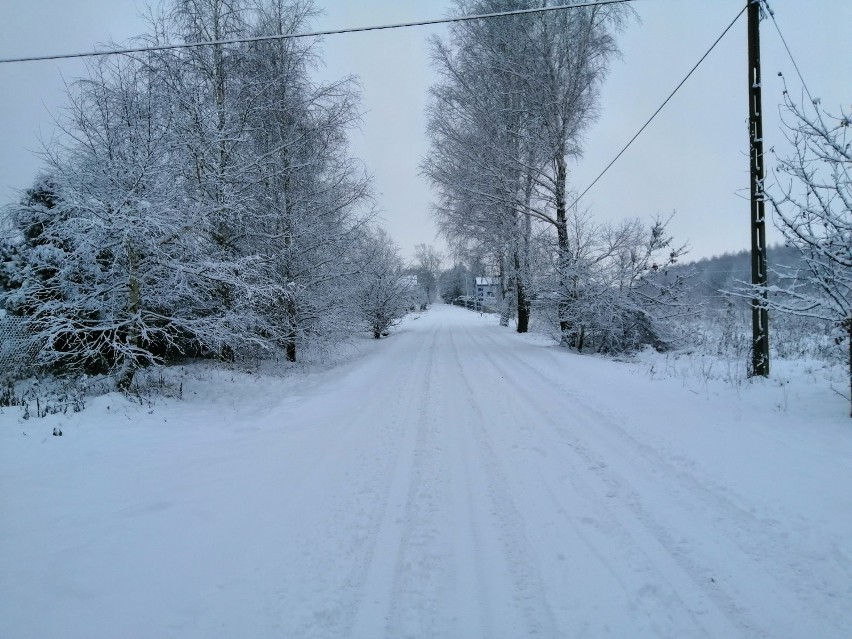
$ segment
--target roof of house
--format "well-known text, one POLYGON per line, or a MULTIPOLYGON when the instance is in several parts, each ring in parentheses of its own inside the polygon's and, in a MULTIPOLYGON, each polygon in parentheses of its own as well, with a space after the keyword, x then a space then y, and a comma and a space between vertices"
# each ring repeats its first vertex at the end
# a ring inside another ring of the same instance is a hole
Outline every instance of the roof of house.
POLYGON ((476 277, 475 282, 477 286, 496 286, 498 282, 498 278, 494 277, 476 277))

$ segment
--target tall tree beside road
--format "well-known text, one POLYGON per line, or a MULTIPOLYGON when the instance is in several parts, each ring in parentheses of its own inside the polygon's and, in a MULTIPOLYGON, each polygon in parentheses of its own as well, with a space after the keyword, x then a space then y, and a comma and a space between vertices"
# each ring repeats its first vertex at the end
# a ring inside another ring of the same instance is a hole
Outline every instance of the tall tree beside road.
MULTIPOLYGON (((428 110, 431 147, 422 169, 440 194, 436 214, 439 226, 453 248, 474 246, 488 250, 504 281, 504 289, 517 297, 518 331, 527 330, 537 276, 533 269, 535 226, 543 226, 555 235, 558 255, 557 272, 567 272, 573 251, 569 237, 570 216, 568 162, 582 153, 582 136, 596 116, 600 88, 612 57, 618 53, 613 34, 622 27, 630 13, 619 5, 581 7, 485 21, 464 22, 452 25, 449 38, 432 40, 433 61, 441 80, 432 89, 428 110)), ((456 12, 469 14, 548 6, 537 1, 459 0, 456 12)), ((560 321, 563 339, 567 344, 577 337, 567 316, 560 321)), ((569 282, 561 282, 560 296, 570 290, 569 282)))

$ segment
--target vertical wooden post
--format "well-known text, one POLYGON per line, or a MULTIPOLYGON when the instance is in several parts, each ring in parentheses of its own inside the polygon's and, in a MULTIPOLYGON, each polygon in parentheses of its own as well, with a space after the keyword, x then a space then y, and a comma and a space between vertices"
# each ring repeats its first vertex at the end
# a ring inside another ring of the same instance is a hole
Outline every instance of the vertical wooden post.
POLYGON ((763 287, 763 291, 755 294, 752 300, 752 327, 753 331, 751 375, 769 377, 769 339, 768 312, 766 308, 767 262, 765 224, 764 179, 764 162, 762 116, 759 27, 760 15, 760 0, 748 0, 748 62, 749 100, 750 167, 751 187, 751 244, 752 284, 763 287))

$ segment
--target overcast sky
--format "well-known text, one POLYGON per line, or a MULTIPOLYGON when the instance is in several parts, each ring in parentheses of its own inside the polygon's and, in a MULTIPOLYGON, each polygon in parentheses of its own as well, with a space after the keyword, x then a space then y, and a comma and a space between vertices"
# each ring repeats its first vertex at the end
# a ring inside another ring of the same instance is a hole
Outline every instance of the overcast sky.
MULTIPOLYGON (((678 240, 690 242, 693 259, 749 247, 747 100, 745 15, 640 138, 584 198, 584 204, 603 219, 676 213, 671 229, 678 240)), ((420 242, 442 245, 430 216, 432 194, 418 173, 418 164, 426 152, 424 104, 432 77, 425 41, 430 34, 446 34, 443 26, 331 36, 325 38, 326 77, 356 74, 362 80, 365 115, 363 125, 353 138, 354 150, 374 174, 386 227, 408 257, 420 242)), ((579 191, 587 186, 654 111, 743 6, 743 0, 636 0, 633 4, 639 17, 619 39, 624 59, 615 61, 603 92, 600 118, 588 131, 585 156, 572 167, 572 187, 579 191)), ((138 12, 144 3, 133 0, 0 0, 0 57, 83 51, 110 39, 123 41, 145 28, 138 12)), ((63 82, 81 74, 82 64, 74 60, 0 65, 0 204, 8 203, 30 184, 41 163, 33 153, 53 133, 52 118, 64 105, 63 82)), ((777 19, 812 93, 830 110, 852 109, 852 0, 770 0, 777 19)), ((316 0, 326 12, 315 27, 329 29, 444 17, 451 3, 445 0, 316 0)), ((800 84, 770 20, 762 23, 763 94, 765 146, 783 148, 777 109, 783 88, 776 72, 783 71, 792 94, 799 96, 800 84)))

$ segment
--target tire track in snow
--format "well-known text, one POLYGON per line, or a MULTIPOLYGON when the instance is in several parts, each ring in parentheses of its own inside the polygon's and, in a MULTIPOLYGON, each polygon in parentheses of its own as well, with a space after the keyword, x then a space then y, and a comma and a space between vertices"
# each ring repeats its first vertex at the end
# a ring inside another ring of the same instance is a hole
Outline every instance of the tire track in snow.
POLYGON ((441 545, 434 543, 435 528, 430 526, 426 514, 435 512, 435 472, 428 466, 433 462, 427 455, 434 440, 434 425, 428 416, 428 404, 431 398, 431 382, 439 333, 438 328, 432 328, 427 340, 422 338, 419 352, 425 354, 418 365, 418 372, 409 379, 407 385, 395 378, 393 385, 396 396, 409 398, 404 412, 384 410, 378 419, 399 415, 393 426, 405 432, 405 443, 393 466, 376 474, 376 481, 386 485, 382 508, 375 512, 370 528, 371 553, 359 579, 361 594, 358 608, 346 636, 364 637, 409 636, 405 628, 426 625, 434 619, 437 605, 437 593, 444 589, 434 585, 440 578, 437 558, 428 554, 441 545), (411 576, 415 570, 418 578, 411 576))
MULTIPOLYGON (((359 483, 358 494, 364 494, 365 505, 354 527, 352 513, 341 497, 335 517, 341 524, 360 529, 361 545, 369 544, 370 552, 359 551, 342 586, 338 588, 341 603, 335 607, 317 610, 297 627, 294 636, 400 637, 444 636, 448 628, 471 623, 476 627, 489 627, 481 608, 460 611, 478 616, 478 620, 451 618, 446 611, 455 608, 457 559, 453 554, 453 497, 447 439, 448 425, 441 421, 445 413, 435 409, 435 389, 440 387, 445 373, 437 368, 436 361, 446 350, 438 339, 447 332, 433 329, 430 333, 416 336, 419 346, 416 359, 407 375, 394 375, 387 394, 397 399, 378 410, 363 414, 359 419, 365 422, 361 436, 371 440, 381 433, 397 431, 402 435, 389 463, 379 462, 388 456, 385 448, 371 444, 376 463, 372 464, 373 471, 359 483)), ((347 550, 336 555, 353 555, 352 549, 347 550)), ((322 589, 330 592, 332 585, 327 583, 322 589)))
POLYGON ((383 406, 371 421, 375 422, 397 414, 401 419, 388 421, 387 428, 402 430, 404 439, 396 454, 392 465, 376 471, 372 483, 383 497, 373 510, 368 529, 369 551, 352 571, 352 589, 359 593, 347 619, 345 636, 382 636, 373 629, 366 633, 361 633, 357 626, 359 614, 365 613, 374 620, 383 619, 390 621, 396 618, 399 595, 396 574, 385 602, 375 596, 386 589, 382 586, 392 550, 396 546, 396 556, 400 556, 411 535, 408 509, 411 495, 420 479, 420 452, 425 438, 423 408, 427 393, 405 392, 418 388, 424 371, 432 371, 438 330, 433 328, 428 338, 423 340, 418 350, 417 364, 412 365, 413 373, 405 384, 399 379, 392 380, 395 397, 406 399, 403 412, 383 406), (383 613, 374 614, 376 601, 384 608, 383 613), (373 597, 372 605, 367 602, 368 597, 373 597))
MULTIPOLYGON (((811 630, 800 612, 821 609, 821 614, 815 616, 824 619, 843 619, 844 604, 837 596, 838 592, 849 591, 852 575, 852 561, 840 561, 826 553, 825 545, 807 537, 797 540, 797 552, 790 553, 789 531, 782 529, 777 530, 767 516, 758 516, 746 497, 735 493, 729 487, 707 477, 699 477, 681 468, 656 448, 632 435, 615 417, 594 405, 559 379, 558 390, 570 398, 575 409, 596 426, 593 433, 599 440, 596 448, 616 453, 625 463, 651 484, 664 485, 668 495, 685 511, 690 511, 692 521, 704 520, 706 529, 716 531, 704 541, 719 544, 718 539, 732 540, 740 554, 735 562, 728 556, 731 547, 728 542, 719 551, 719 556, 726 556, 727 563, 738 565, 748 564, 752 566, 751 574, 765 580, 759 591, 773 593, 774 608, 783 611, 788 620, 782 626, 796 629, 793 635, 806 634, 811 630), (829 582, 825 576, 827 572, 832 574, 833 582, 829 582)), ((512 362, 539 377, 543 374, 514 352, 509 352, 512 362)), ((705 577, 723 582, 723 573, 709 566, 704 569, 705 577)), ((557 388, 547 388, 552 395, 557 392, 557 388)), ((554 424, 558 432, 566 430, 554 424)), ((838 632, 845 632, 845 628, 837 627, 838 632)))
POLYGON ((451 580, 447 573, 450 562, 448 546, 443 539, 445 532, 440 530, 441 512, 448 491, 445 466, 439 441, 441 427, 430 409, 430 404, 434 401, 433 385, 436 374, 434 355, 441 350, 437 337, 430 345, 429 365, 422 375, 423 384, 416 387, 419 399, 416 417, 416 437, 398 545, 394 564, 386 637, 401 637, 435 636, 441 597, 451 580))
MULTIPOLYGON (((222 617, 222 610, 241 609, 251 622, 242 630, 253 636, 348 637, 347 628, 357 606, 359 571, 364 564, 369 538, 360 531, 371 514, 370 508, 381 506, 381 491, 385 488, 390 466, 402 452, 405 430, 373 419, 375 411, 351 415, 351 404, 337 404, 331 394, 302 405, 291 405, 286 426, 240 437, 216 463, 216 503, 233 504, 230 518, 217 520, 216 538, 231 542, 207 548, 203 542, 190 550, 205 578, 215 565, 214 581, 198 578, 199 589, 186 594, 196 614, 170 622, 170 631, 181 635, 220 636, 235 620, 222 617), (234 480, 223 484, 219 474, 234 480), (316 428, 321 430, 323 438, 316 437, 316 428), (243 600, 231 599, 242 594, 243 600)), ((402 414, 417 397, 387 389, 375 398, 395 414, 402 414)), ((401 384, 418 374, 429 351, 421 349, 394 370, 401 384)))
MULTIPOLYGON (((406 387, 415 386, 422 370, 431 368, 436 331, 429 338, 420 343, 414 355, 403 353, 404 370, 377 371, 377 374, 393 374, 391 385, 384 377, 374 379, 375 387, 383 389, 363 411, 353 417, 346 446, 336 446, 339 454, 330 460, 337 463, 338 483, 336 493, 330 496, 330 503, 319 504, 325 512, 319 523, 325 523, 322 529, 307 529, 303 543, 300 574, 314 575, 315 581, 311 593, 298 595, 312 608, 299 611, 287 610, 288 616, 297 613, 301 619, 287 636, 326 637, 381 636, 381 632, 359 634, 359 616, 375 607, 370 598, 376 595, 377 585, 370 583, 372 572, 383 563, 383 553, 393 542, 396 514, 390 511, 402 501, 400 495, 406 493, 410 477, 407 473, 415 449, 414 434, 408 427, 417 411, 419 394, 400 392, 406 387), (329 565, 329 557, 350 559, 345 566, 329 565), (344 467, 349 474, 339 474, 344 467)), ((305 499, 316 498, 317 492, 307 491, 305 499)))
MULTIPOLYGON (((505 392, 496 398, 513 418, 513 423, 520 425, 515 434, 527 442, 519 449, 517 442, 509 448, 504 444, 503 454, 511 456, 515 471, 513 485, 518 493, 532 496, 544 494, 549 505, 539 504, 530 516, 542 518, 544 512, 556 510, 569 530, 550 530, 545 519, 538 527, 540 537, 538 546, 542 549, 565 547, 566 540, 575 538, 584 548, 571 547, 566 553, 564 568, 555 570, 550 579, 560 584, 551 588, 563 590, 563 598, 573 592, 573 596, 584 600, 579 605, 589 607, 591 603, 565 573, 572 570, 582 579, 593 577, 597 585, 590 584, 591 593, 609 592, 614 585, 634 602, 630 605, 635 608, 647 598, 659 599, 662 594, 647 586, 647 580, 636 581, 636 574, 646 573, 665 578, 659 571, 660 557, 646 551, 648 540, 643 544, 637 543, 635 536, 607 504, 611 496, 594 487, 597 482, 586 472, 588 464, 564 464, 576 455, 575 451, 565 451, 563 442, 547 437, 541 427, 560 418, 521 393, 510 394, 505 392), (567 496, 573 503, 568 503, 563 491, 570 486, 567 496), (529 459, 520 459, 523 452, 528 454, 529 459), (594 556, 591 566, 587 554, 594 556), (603 577, 601 569, 610 576, 603 577), (577 501, 581 504, 578 514, 577 501)), ((683 583, 669 584, 663 596, 666 600, 663 618, 671 617, 672 605, 684 611, 689 620, 688 633, 698 630, 704 636, 718 636, 707 631, 680 593, 683 583)), ((466 335, 485 355, 490 369, 505 382, 513 377, 503 363, 493 356, 480 342, 479 330, 466 335)), ((585 636, 598 636, 606 629, 602 626, 594 626, 582 617, 572 618, 570 609, 567 623, 585 636)), ((645 611, 646 623, 651 626, 652 636, 678 636, 682 627, 667 631, 660 627, 652 612, 645 611)), ((606 614, 612 613, 616 606, 610 603, 606 614)), ((610 592, 609 598, 617 601, 618 595, 610 592)), ((638 624, 640 620, 631 618, 629 624, 638 624)), ((512 389, 523 388, 514 381, 512 389)), ((639 628, 632 628, 637 637, 640 633, 639 628)), ((550 408, 564 408, 559 405, 550 404, 550 408)), ((688 598, 698 601, 693 592, 688 598)))
MULTIPOLYGON (((450 407, 445 416, 445 422, 454 435, 454 440, 448 444, 448 453, 451 459, 453 493, 451 497, 454 505, 452 521, 457 532, 454 544, 455 586, 456 608, 460 617, 458 636, 490 638, 496 636, 493 620, 495 613, 493 598, 487 572, 490 567, 484 554, 489 532, 487 528, 489 513, 486 499, 482 498, 487 494, 487 478, 477 443, 463 419, 450 407)), ((444 391, 439 397, 451 397, 457 391, 456 380, 444 374, 444 391)), ((449 371, 456 360, 451 357, 445 370, 449 371)))
MULTIPOLYGON (((480 395, 475 391, 482 388, 482 378, 472 383, 465 361, 461 358, 455 336, 449 334, 456 367, 467 396, 473 398, 469 406, 473 414, 468 422, 488 480, 487 492, 492 516, 496 518, 505 559, 513 580, 514 602, 520 609, 527 625, 525 636, 559 637, 565 635, 557 626, 535 555, 526 536, 524 521, 508 487, 508 480, 490 443, 485 425, 490 420, 476 400, 480 395)), ((501 632, 507 632, 506 628, 501 628, 501 632)), ((513 636, 510 630, 508 636, 513 636)))
MULTIPOLYGON (((372 551, 368 530, 388 498, 383 493, 392 464, 403 454, 405 430, 375 419, 375 413, 368 410, 354 416, 347 404, 335 404, 333 396, 319 398, 322 407, 293 405, 287 417, 293 429, 271 430, 244 438, 228 454, 241 466, 252 464, 239 473, 230 472, 240 480, 227 490, 265 495, 266 508, 262 511, 243 513, 247 518, 233 517, 233 546, 219 549, 220 558, 209 557, 205 563, 231 565, 229 583, 212 583, 193 596, 210 613, 189 623, 215 634, 219 602, 234 584, 249 582, 280 585, 259 594, 245 605, 257 621, 268 624, 269 636, 346 637, 363 591, 359 588, 372 551), (322 446, 307 446, 318 439, 312 434, 304 439, 299 433, 321 428, 328 434, 322 446), (295 452, 288 447, 295 442, 299 458, 294 470, 284 461, 295 452), (332 564, 328 557, 345 558, 343 565, 332 564), (267 549, 262 557, 257 554, 257 548, 267 549), (250 538, 249 546, 239 542, 250 538), (254 454, 249 459, 244 448, 254 454)), ((416 397, 386 389, 377 396, 377 401, 394 414, 404 414, 416 397)), ((421 349, 395 371, 401 384, 418 374, 429 351, 421 349)))
MULTIPOLYGON (((743 556, 736 563, 748 562, 754 566, 753 574, 763 574, 773 582, 762 587, 764 591, 772 591, 776 606, 792 617, 786 626, 806 633, 809 629, 792 612, 796 610, 822 609, 821 616, 827 619, 842 619, 843 604, 832 609, 826 605, 837 602, 837 591, 852 584, 852 561, 842 566, 833 558, 827 557, 824 546, 807 548, 808 539, 802 539, 796 544, 797 552, 790 553, 789 531, 772 525, 771 514, 759 516, 744 497, 737 495, 727 496, 731 491, 723 485, 710 479, 701 479, 679 467, 656 449, 633 436, 612 417, 589 405, 586 400, 572 395, 581 411, 602 426, 596 433, 608 450, 613 450, 649 483, 658 485, 664 477, 669 496, 676 500, 681 508, 692 513, 694 520, 703 520, 718 533, 710 538, 731 540, 743 556), (827 584, 824 577, 826 571, 845 574, 836 576, 834 585, 827 584)), ((719 571, 714 578, 721 581, 719 571)))
POLYGON ((442 330, 438 339, 430 345, 435 355, 419 389, 421 400, 418 413, 417 435, 401 531, 394 565, 388 617, 384 637, 493 636, 484 570, 485 564, 478 541, 482 534, 478 518, 484 515, 472 481, 473 467, 481 466, 467 454, 471 449, 452 403, 446 404, 446 399, 456 394, 451 373, 455 365, 450 331, 442 330), (463 589, 460 584, 473 588, 473 592, 463 589))
MULTIPOLYGON (((639 472, 646 481, 663 487, 655 490, 656 494, 688 515, 691 531, 695 531, 699 521, 704 521, 704 530, 715 530, 722 533, 721 538, 727 540, 743 537, 736 523, 742 521, 741 517, 755 519, 752 514, 703 486, 694 478, 673 466, 659 454, 643 456, 643 447, 609 416, 598 411, 575 393, 562 394, 552 387, 553 383, 510 348, 503 348, 500 359, 489 356, 491 363, 517 384, 517 373, 513 367, 521 367, 539 381, 533 385, 542 390, 539 399, 548 405, 573 402, 568 408, 576 417, 578 405, 586 423, 585 428, 575 427, 569 430, 559 425, 560 420, 547 415, 541 422, 551 426, 554 431, 600 480, 604 494, 618 498, 699 589, 738 627, 743 636, 771 636, 753 617, 754 613, 741 604, 737 583, 714 583, 709 577, 719 574, 718 567, 701 560, 696 554, 714 547, 713 555, 742 570, 742 565, 752 565, 749 582, 754 590, 757 581, 763 581, 762 588, 771 591, 776 609, 791 611, 807 609, 791 599, 788 592, 780 587, 776 579, 766 583, 766 577, 775 572, 771 567, 756 564, 755 552, 739 544, 736 561, 729 557, 730 544, 719 541, 720 535, 704 535, 700 548, 695 548, 695 543, 678 542, 670 531, 645 505, 639 494, 603 460, 608 456, 621 456, 620 464, 639 472), (704 508, 696 508, 693 495, 704 500, 704 508), (623 449, 631 440, 635 443, 632 455, 623 449), (607 429, 610 436, 601 438, 601 428, 607 429), (590 437, 599 438, 597 444, 592 445, 590 437), (726 514, 728 519, 717 517, 720 511, 726 514), (624 435, 618 442, 614 438, 619 434, 624 435)), ((792 615, 789 622, 806 633, 802 620, 792 615)), ((498 341, 490 336, 491 347, 498 341)), ((527 398, 518 397, 534 408, 527 398)), ((488 353, 490 349, 484 346, 481 351, 488 353)), ((482 333, 475 338, 484 339, 482 333)))

